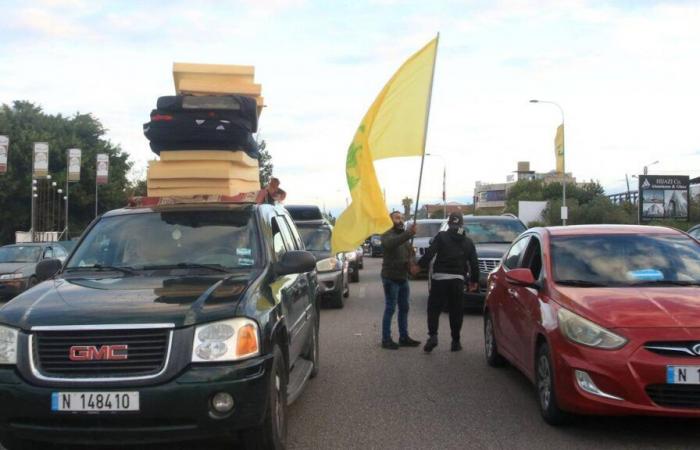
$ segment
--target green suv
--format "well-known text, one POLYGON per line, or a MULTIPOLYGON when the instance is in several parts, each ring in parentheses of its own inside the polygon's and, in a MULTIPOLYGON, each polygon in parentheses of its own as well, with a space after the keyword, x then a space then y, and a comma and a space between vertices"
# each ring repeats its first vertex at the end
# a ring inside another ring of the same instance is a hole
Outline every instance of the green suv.
POLYGON ((242 442, 245 448, 285 448, 288 405, 298 397, 306 383, 318 370, 319 305, 315 257, 304 249, 303 242, 285 208, 268 205, 214 203, 136 206, 109 212, 92 223, 64 264, 56 260, 42 261, 37 268, 38 277, 45 280, 0 308, 0 442, 9 449, 24 448, 28 441, 47 441, 64 444, 120 444, 219 438, 242 442))

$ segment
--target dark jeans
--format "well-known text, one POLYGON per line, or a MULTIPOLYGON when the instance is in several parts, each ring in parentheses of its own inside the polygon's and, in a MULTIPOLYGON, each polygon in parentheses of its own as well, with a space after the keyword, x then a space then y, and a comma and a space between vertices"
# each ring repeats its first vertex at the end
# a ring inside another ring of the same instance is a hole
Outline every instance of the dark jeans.
POLYGON ((410 290, 408 280, 397 281, 382 277, 382 281, 385 295, 385 309, 382 324, 382 340, 385 342, 391 339, 391 322, 396 309, 398 303, 398 325, 400 338, 408 338, 407 322, 409 307, 409 298, 410 290))
POLYGON ((460 341, 460 334, 462 326, 464 313, 464 304, 463 295, 464 281, 457 279, 455 280, 432 280, 428 301, 428 332, 429 336, 437 336, 439 324, 439 318, 445 304, 447 301, 449 312, 449 316, 452 339, 455 341, 460 341))

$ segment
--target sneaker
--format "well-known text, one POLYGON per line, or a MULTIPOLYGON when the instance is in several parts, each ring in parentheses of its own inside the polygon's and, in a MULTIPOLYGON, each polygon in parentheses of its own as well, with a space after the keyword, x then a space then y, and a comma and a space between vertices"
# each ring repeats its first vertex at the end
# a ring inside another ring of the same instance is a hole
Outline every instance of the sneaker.
POLYGON ((461 343, 458 341, 452 341, 451 348, 451 350, 452 352, 461 351, 462 349, 461 343))
POLYGON ((392 340, 382 341, 382 348, 386 349, 395 350, 399 349, 399 344, 398 344, 392 340))
POLYGON ((407 338, 400 338, 399 341, 399 345, 405 347, 415 347, 419 346, 421 342, 419 341, 414 340, 409 337, 405 337, 407 338))
POLYGON ((424 352, 429 353, 438 345, 438 341, 436 336, 430 336, 426 342, 424 346, 424 352))

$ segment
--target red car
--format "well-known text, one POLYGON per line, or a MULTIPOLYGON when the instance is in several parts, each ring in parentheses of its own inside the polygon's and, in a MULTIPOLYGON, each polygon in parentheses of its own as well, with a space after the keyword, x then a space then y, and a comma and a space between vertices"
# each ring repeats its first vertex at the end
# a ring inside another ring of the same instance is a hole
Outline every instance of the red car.
POLYGON ((668 228, 640 226, 571 226, 529 230, 518 238, 504 257, 500 266, 490 274, 484 316, 485 352, 488 363, 493 366, 502 365, 506 360, 523 372, 536 385, 542 416, 549 423, 555 425, 566 421, 570 413, 612 415, 651 415, 700 417, 700 244, 685 234, 668 228))

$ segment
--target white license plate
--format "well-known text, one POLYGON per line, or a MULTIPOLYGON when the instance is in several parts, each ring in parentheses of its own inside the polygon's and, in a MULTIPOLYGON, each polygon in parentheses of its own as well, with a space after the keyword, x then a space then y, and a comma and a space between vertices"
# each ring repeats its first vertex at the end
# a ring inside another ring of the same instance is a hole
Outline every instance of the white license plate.
POLYGON ((128 411, 139 411, 139 392, 54 392, 52 394, 51 411, 58 411, 89 412, 128 411))
POLYGON ((700 366, 667 366, 667 384, 700 384, 700 366))

